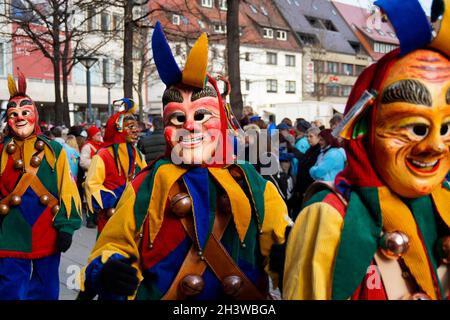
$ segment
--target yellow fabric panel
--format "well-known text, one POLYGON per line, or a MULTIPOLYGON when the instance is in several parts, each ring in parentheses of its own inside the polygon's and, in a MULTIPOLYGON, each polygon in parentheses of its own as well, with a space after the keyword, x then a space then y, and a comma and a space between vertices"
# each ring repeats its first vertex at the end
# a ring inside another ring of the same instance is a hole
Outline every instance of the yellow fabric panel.
MULTIPOLYGON (((132 265, 137 271, 137 276, 141 282, 143 278, 140 267, 139 240, 140 230, 136 230, 134 211, 134 205, 136 197, 132 184, 128 184, 124 192, 117 205, 115 214, 108 221, 98 239, 88 259, 88 264, 96 258, 100 256, 103 263, 113 254, 117 253, 127 258, 133 256, 138 259, 132 265)), ((84 291, 84 284, 86 265, 82 271, 80 277, 81 290, 84 291)))
POLYGON ((303 209, 296 220, 288 239, 286 251, 286 259, 284 273, 284 277, 283 298, 291 300, 311 300, 315 299, 320 300, 331 299, 332 287, 332 278, 334 266, 343 226, 343 219, 339 212, 329 204, 319 202, 311 205, 303 209))
POLYGON ((287 226, 292 226, 293 222, 288 215, 288 211, 287 206, 272 182, 267 182, 264 194, 265 213, 260 236, 260 249, 261 253, 265 258, 264 264, 265 270, 271 277, 275 288, 278 287, 278 274, 273 272, 269 268, 269 260, 270 262, 269 254, 273 244, 281 244, 285 242, 285 231, 287 226))
POLYGON ((164 164, 159 167, 155 175, 150 204, 148 209, 150 242, 153 242, 161 227, 163 221, 166 204, 169 194, 169 192, 174 183, 187 171, 187 169, 171 164, 164 164))
POLYGON ((438 188, 432 192, 432 195, 433 201, 436 207, 439 214, 443 220, 446 224, 446 225, 450 227, 450 191, 443 187, 438 188))
POLYGON ((186 62, 184 70, 182 72, 182 82, 185 84, 200 88, 204 87, 207 72, 208 56, 208 39, 206 33, 203 33, 197 40, 194 45, 189 54, 186 62))
POLYGON ((60 202, 64 203, 66 210, 67 218, 69 219, 71 214, 72 206, 72 200, 73 200, 78 214, 81 216, 82 212, 81 201, 77 186, 75 182, 72 178, 70 171, 70 167, 66 153, 65 149, 62 148, 57 161, 56 165, 58 181, 58 190, 60 202))
POLYGON ((129 168, 129 156, 128 152, 127 143, 120 143, 118 149, 118 154, 120 166, 119 171, 119 175, 121 175, 128 176, 129 168), (123 170, 125 172, 120 172, 123 170))
POLYGON ((252 211, 251 210, 251 206, 249 200, 243 190, 231 175, 228 169, 222 168, 208 168, 209 171, 216 180, 226 192, 230 200, 232 210, 233 218, 236 228, 238 234, 241 242, 243 242, 249 226, 250 224, 252 211))
POLYGON ((94 213, 93 206, 93 198, 98 202, 99 206, 103 209, 102 197, 101 196, 101 191, 107 192, 115 196, 114 192, 110 190, 103 186, 105 179, 106 172, 105 167, 103 160, 100 156, 96 154, 92 158, 90 166, 88 171, 86 175, 85 183, 84 183, 86 199, 89 211, 94 213))
POLYGON ((145 160, 145 156, 134 146, 134 148, 136 152, 136 157, 135 161, 138 168, 139 167, 141 170, 147 166, 147 164, 145 160))
POLYGON ((444 11, 442 19, 440 28, 436 37, 431 43, 431 47, 438 49, 443 52, 448 56, 450 56, 450 40, 449 42, 450 36, 450 0, 443 0, 444 4, 444 11))
POLYGON ((410 241, 410 246, 408 250, 403 256, 404 261, 417 283, 432 299, 436 299, 437 295, 434 287, 433 280, 425 248, 417 231, 418 227, 412 214, 407 206, 400 198, 390 191, 387 187, 383 186, 378 189, 383 222, 383 228, 385 232, 401 231, 409 237, 410 241))

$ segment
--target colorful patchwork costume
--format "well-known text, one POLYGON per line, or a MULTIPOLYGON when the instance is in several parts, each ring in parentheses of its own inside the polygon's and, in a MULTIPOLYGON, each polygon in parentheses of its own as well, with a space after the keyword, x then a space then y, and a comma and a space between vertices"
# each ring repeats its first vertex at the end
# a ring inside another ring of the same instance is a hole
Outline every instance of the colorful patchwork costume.
POLYGON ((138 128, 137 123, 133 115, 134 111, 134 101, 125 98, 114 102, 121 102, 125 109, 115 114, 108 119, 106 126, 104 141, 104 146, 98 150, 96 154, 92 157, 91 163, 85 179, 85 190, 88 207, 90 214, 97 215, 98 231, 100 233, 109 219, 114 213, 114 209, 128 182, 130 182, 138 172, 146 166, 146 163, 143 155, 136 147, 138 128))
POLYGON ((389 53, 365 70, 357 80, 347 104, 344 120, 335 132, 345 138, 345 148, 348 158, 348 166, 336 178, 334 186, 314 185, 307 193, 304 208, 300 213, 291 232, 287 246, 284 280, 284 299, 447 299, 449 295, 448 265, 450 258, 450 187, 445 177, 450 167, 450 31, 450 0, 435 0, 432 9, 431 25, 417 0, 380 0, 376 3, 392 23, 400 40, 400 48, 389 53))
POLYGON ((116 208, 116 212, 101 234, 82 276, 83 290, 90 290, 99 294, 100 298, 175 299, 265 299, 268 293, 267 270, 272 243, 284 243, 285 229, 289 222, 286 206, 273 184, 263 179, 249 163, 238 164, 225 162, 232 154, 231 144, 226 135, 226 131, 231 124, 229 110, 224 105, 215 80, 206 74, 207 56, 207 38, 204 34, 197 40, 188 57, 184 71, 180 71, 173 57, 159 22, 155 26, 152 43, 154 58, 161 78, 167 86, 163 96, 165 131, 167 146, 166 156, 155 161, 139 174, 126 189, 116 208))
POLYGON ((76 185, 70 174, 69 163, 64 148, 58 143, 47 139, 40 132, 37 110, 33 101, 26 94, 26 83, 23 74, 19 72, 18 89, 12 76, 8 75, 8 83, 11 96, 8 103, 6 115, 8 133, 0 147, 0 300, 9 299, 17 300, 28 299, 58 299, 59 291, 59 270, 60 252, 66 251, 71 245, 73 232, 81 227, 81 202, 76 185))

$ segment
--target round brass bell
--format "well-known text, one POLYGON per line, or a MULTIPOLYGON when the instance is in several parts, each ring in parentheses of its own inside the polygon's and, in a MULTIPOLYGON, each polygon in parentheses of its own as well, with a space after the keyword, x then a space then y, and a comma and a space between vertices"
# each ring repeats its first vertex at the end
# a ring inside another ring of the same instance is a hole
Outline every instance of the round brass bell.
POLYGON ((45 145, 45 143, 41 140, 37 140, 39 141, 36 141, 35 145, 35 149, 39 151, 42 151, 44 149, 45 145))
POLYGON ((60 208, 60 206, 58 205, 56 205, 52 207, 51 211, 53 215, 55 215, 59 212, 60 208))
POLYGON ((4 215, 8 214, 9 210, 10 209, 8 205, 4 204, 0 204, 0 215, 4 215))
POLYGON ((180 282, 180 290, 187 296, 194 296, 199 294, 203 289, 205 284, 204 281, 202 277, 198 275, 186 275, 180 282))
POLYGON ((17 206, 21 204, 21 197, 17 195, 12 195, 10 199, 9 204, 12 206, 17 206))
POLYGON ((179 193, 172 198, 170 203, 172 212, 176 215, 180 217, 183 217, 190 213, 192 208, 192 202, 190 196, 186 193, 179 193))
POLYGON ((41 195, 39 199, 41 204, 46 205, 48 204, 50 199, 48 195, 41 195))
POLYGON ((399 231, 395 231, 393 232, 387 232, 382 235, 380 242, 380 249, 384 256, 390 259, 397 259, 407 252, 409 248, 409 239, 407 235, 399 231))
POLYGON ((431 300, 430 296, 427 295, 427 294, 419 292, 420 293, 409 294, 405 295, 402 299, 403 300, 431 300))
POLYGON ((445 236, 438 240, 438 246, 437 250, 442 263, 446 264, 450 264, 450 236, 445 236))
POLYGON ((19 160, 15 160, 14 163, 14 169, 18 170, 22 170, 24 167, 24 161, 21 159, 17 159, 19 160))
POLYGON ((106 216, 108 219, 112 217, 115 213, 115 209, 114 208, 110 208, 106 210, 106 216))
POLYGON ((225 294, 229 295, 234 297, 237 296, 242 286, 243 281, 241 277, 234 275, 233 275, 225 277, 222 281, 223 289, 225 294))
POLYGON ((31 166, 35 168, 39 167, 41 163, 42 160, 37 156, 33 156, 30 161, 31 166))
POLYGON ((8 154, 12 154, 16 152, 17 148, 17 146, 13 143, 11 143, 7 145, 6 150, 8 154))
POLYGON ((221 210, 224 212, 231 212, 232 209, 230 200, 227 194, 225 193, 223 193, 219 195, 218 202, 220 210, 221 210))

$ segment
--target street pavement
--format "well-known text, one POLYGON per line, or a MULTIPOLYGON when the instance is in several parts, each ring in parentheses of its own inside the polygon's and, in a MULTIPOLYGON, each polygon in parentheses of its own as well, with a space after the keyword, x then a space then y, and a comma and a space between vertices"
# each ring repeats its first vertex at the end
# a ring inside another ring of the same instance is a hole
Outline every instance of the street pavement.
POLYGON ((77 274, 81 269, 82 267, 86 265, 87 259, 96 241, 97 229, 90 229, 85 227, 86 220, 84 219, 82 227, 74 233, 72 244, 68 251, 62 254, 61 258, 59 276, 60 274, 60 289, 59 300, 73 300, 77 297, 79 290, 76 279, 77 274))

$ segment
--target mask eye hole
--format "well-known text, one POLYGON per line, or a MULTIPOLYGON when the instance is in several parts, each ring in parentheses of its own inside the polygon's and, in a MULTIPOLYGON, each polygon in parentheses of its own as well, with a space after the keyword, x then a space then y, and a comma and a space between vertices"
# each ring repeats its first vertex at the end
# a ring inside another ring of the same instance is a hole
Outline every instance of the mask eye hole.
POLYGON ((199 109, 201 110, 197 110, 194 115, 194 120, 200 122, 205 122, 211 118, 212 117, 212 113, 209 111, 205 109, 199 109))
POLYGON ((426 136, 427 135, 429 131, 429 127, 427 125, 423 124, 415 124, 410 126, 410 131, 415 135, 422 138, 426 136))
POLYGON ((11 112, 8 116, 8 118, 14 118, 18 117, 18 113, 16 112, 11 112))
POLYGON ((22 116, 26 117, 30 115, 31 113, 32 112, 28 110, 24 110, 23 112, 22 110, 22 116))
POLYGON ((183 125, 186 120, 186 118, 185 114, 178 112, 179 113, 175 113, 170 117, 170 121, 173 125, 178 126, 183 125))
POLYGON ((445 123, 447 124, 443 124, 441 127, 440 132, 441 136, 444 136, 448 134, 450 130, 449 128, 450 124, 450 123, 445 123))

